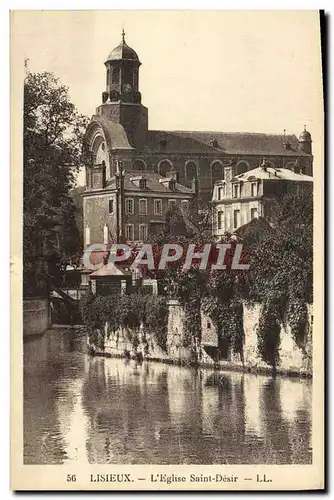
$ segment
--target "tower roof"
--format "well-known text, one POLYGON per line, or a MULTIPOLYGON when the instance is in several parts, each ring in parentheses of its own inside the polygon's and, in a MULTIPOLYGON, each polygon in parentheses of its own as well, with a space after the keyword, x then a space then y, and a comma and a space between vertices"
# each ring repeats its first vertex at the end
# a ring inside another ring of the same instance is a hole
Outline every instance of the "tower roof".
POLYGON ((137 54, 131 47, 126 44, 125 39, 125 33, 123 29, 122 34, 122 39, 121 43, 110 52, 107 58, 106 62, 119 60, 123 60, 136 61, 139 63, 139 58, 137 54))
POLYGON ((306 125, 304 125, 304 129, 300 135, 299 138, 299 142, 312 142, 311 135, 306 129, 306 125))

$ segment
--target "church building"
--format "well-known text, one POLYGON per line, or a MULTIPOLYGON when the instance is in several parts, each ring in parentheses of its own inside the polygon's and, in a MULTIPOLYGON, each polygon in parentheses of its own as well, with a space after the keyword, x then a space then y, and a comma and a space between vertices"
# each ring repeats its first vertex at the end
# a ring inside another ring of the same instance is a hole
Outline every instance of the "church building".
POLYGON ((145 199, 145 189, 138 193, 139 186, 151 186, 150 193, 152 207, 160 205, 153 199, 189 200, 194 193, 194 178, 197 184, 196 195, 209 202, 215 182, 224 179, 224 167, 231 166, 235 176, 257 168, 265 156, 267 165, 275 169, 283 168, 294 171, 297 165, 300 172, 312 176, 313 163, 311 134, 305 129, 299 136, 283 134, 245 133, 148 130, 148 110, 142 103, 139 81, 139 70, 141 63, 137 54, 126 42, 123 30, 121 43, 111 51, 105 62, 106 82, 101 101, 87 128, 84 139, 84 152, 86 175, 86 189, 83 194, 84 208, 85 245, 103 242, 109 233, 108 240, 116 240, 120 234, 134 234, 133 238, 140 241, 151 233, 150 215, 144 222, 140 220, 141 230, 134 225, 133 233, 127 220, 127 193, 117 191, 117 176, 121 170, 125 176, 128 191, 136 191, 138 199, 145 199), (111 198, 118 206, 110 211, 111 198), (166 193, 161 198, 162 186, 166 186, 166 193), (125 214, 115 222, 115 214, 125 214), (164 178, 172 179, 172 183, 163 181, 164 178), (153 186, 159 186, 158 193, 154 191, 153 186))

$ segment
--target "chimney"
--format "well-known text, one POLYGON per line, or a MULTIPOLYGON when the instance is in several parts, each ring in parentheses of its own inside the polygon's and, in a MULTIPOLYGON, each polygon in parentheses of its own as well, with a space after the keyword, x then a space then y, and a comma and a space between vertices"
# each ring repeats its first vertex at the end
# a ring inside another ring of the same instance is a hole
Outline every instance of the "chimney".
POLYGON ((198 197, 199 187, 198 179, 197 178, 193 178, 192 181, 192 192, 194 193, 195 197, 198 197))
POLYGON ((263 169, 261 170, 267 171, 267 166, 266 159, 264 156, 262 159, 262 162, 260 166, 263 169))
POLYGON ((177 180, 177 172, 173 167, 171 171, 170 171, 168 175, 169 175, 169 177, 173 178, 177 183, 178 178, 177 180))
POLYGON ((234 166, 232 160, 228 164, 224 166, 224 178, 226 182, 231 182, 231 181, 235 174, 234 169, 235 171, 234 166))

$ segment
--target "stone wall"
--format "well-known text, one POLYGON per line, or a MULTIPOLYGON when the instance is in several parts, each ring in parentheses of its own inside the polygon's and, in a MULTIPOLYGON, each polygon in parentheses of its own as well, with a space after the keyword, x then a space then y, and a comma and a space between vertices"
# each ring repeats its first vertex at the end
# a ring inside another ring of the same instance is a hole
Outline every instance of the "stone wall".
POLYGON ((37 335, 42 334, 48 328, 50 324, 49 305, 49 300, 46 298, 28 298, 23 300, 23 332, 24 336, 37 335))
MULTIPOLYGON (((302 350, 297 346, 292 336, 290 326, 288 325, 281 325, 280 340, 280 363, 278 367, 278 371, 291 373, 312 374, 312 320, 313 308, 310 304, 308 307, 308 321, 305 348, 302 350)), ((252 369, 265 369, 269 368, 267 364, 262 361, 259 355, 257 347, 257 330, 261 309, 261 304, 257 304, 252 307, 244 305, 244 364, 252 369)), ((233 359, 236 362, 241 361, 236 358, 233 359)))
MULTIPOLYGON (((261 309, 261 304, 256 304, 252 307, 244 305, 243 317, 244 321, 244 339, 243 356, 230 352, 226 360, 217 361, 216 355, 218 343, 217 331, 211 320, 205 315, 201 313, 202 327, 202 336, 201 345, 194 340, 190 346, 185 342, 187 335, 185 328, 185 313, 177 300, 169 300, 169 307, 168 328, 166 350, 161 349, 152 335, 146 332, 142 325, 138 332, 131 332, 121 328, 117 331, 108 335, 108 327, 106 323, 104 334, 106 339, 103 354, 111 356, 124 356, 125 350, 133 357, 140 355, 144 359, 148 359, 183 364, 189 364, 197 360, 198 364, 215 366, 214 368, 244 370, 258 372, 272 372, 272 367, 263 362, 258 352, 257 341, 257 330, 261 309), (138 345, 134 348, 133 339, 135 335, 138 345)), ((280 362, 276 372, 293 375, 312 375, 312 306, 308 305, 308 322, 306 339, 304 348, 300 349, 294 342, 289 325, 281 325, 280 344, 280 362)), ((100 352, 95 346, 91 346, 96 352, 100 352)))

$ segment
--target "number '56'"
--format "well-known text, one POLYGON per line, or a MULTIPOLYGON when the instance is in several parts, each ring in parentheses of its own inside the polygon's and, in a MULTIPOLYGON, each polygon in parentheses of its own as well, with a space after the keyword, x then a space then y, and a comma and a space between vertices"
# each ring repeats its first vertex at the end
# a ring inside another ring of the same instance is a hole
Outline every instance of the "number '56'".
POLYGON ((69 474, 68 473, 66 480, 68 482, 76 482, 76 475, 72 474, 73 475, 69 474))

